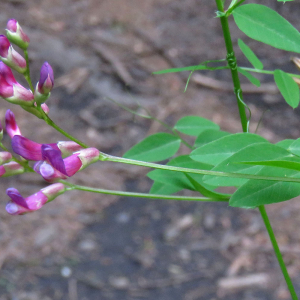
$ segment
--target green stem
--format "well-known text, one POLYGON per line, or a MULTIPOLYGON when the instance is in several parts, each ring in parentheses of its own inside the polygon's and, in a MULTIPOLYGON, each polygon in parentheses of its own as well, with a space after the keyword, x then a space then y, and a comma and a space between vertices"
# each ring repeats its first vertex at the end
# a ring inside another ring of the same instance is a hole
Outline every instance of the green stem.
MULTIPOLYGON (((248 123, 243 102, 242 93, 237 68, 236 58, 234 54, 227 16, 222 16, 224 17, 220 17, 227 51, 227 57, 231 59, 233 63, 231 66, 231 70, 235 93, 237 98, 240 115, 243 131, 247 132, 248 127, 248 123)), ((285 279, 291 295, 293 300, 297 300, 298 299, 296 294, 291 280, 289 276, 284 262, 281 254, 273 231, 266 212, 265 208, 262 204, 259 208, 261 215, 263 219, 271 241, 278 261, 285 279)), ((216 0, 217 6, 219 11, 224 12, 223 1, 221 0, 216 0)))
POLYGON ((34 93, 34 89, 30 76, 29 62, 28 51, 26 50, 24 50, 24 52, 26 63, 26 70, 24 74, 24 76, 29 85, 32 92, 33 93, 34 93))
POLYGON ((281 253, 277 242, 272 228, 265 208, 264 206, 259 206, 259 210, 263 219, 264 223, 269 235, 275 253, 282 272, 288 287, 293 300, 298 300, 298 298, 289 275, 285 264, 281 253))
POLYGON ((88 148, 88 145, 87 145, 82 142, 65 131, 61 128, 43 111, 41 107, 39 107, 39 110, 42 115, 43 118, 46 123, 62 134, 71 140, 75 142, 84 148, 88 148))
POLYGON ((96 193, 113 195, 124 196, 136 197, 140 198, 157 199, 171 200, 192 201, 200 201, 221 202, 228 202, 228 198, 217 198, 195 197, 180 196, 168 195, 164 195, 154 194, 142 193, 128 192, 120 191, 116 191, 104 189, 95 188, 84 186, 72 184, 63 180, 59 181, 71 187, 67 190, 78 190, 92 192, 96 193))
MULTIPOLYGON (((243 132, 247 132, 248 124, 247 118, 245 110, 244 105, 239 99, 243 100, 242 94, 239 77, 236 65, 233 67, 231 67, 231 71, 232 79, 234 86, 235 93, 239 111, 243 132)), ((227 57, 230 58, 232 62, 236 64, 236 59, 233 48, 229 26, 227 17, 223 16, 224 17, 220 17, 223 33, 224 38, 227 52, 227 57)), ((224 12, 223 0, 215 0, 219 11, 224 12)))
POLYGON ((103 161, 107 161, 123 163, 127 164, 140 166, 152 168, 157 169, 173 171, 177 172, 190 173, 204 175, 208 175, 222 177, 240 178, 258 180, 275 181, 300 183, 300 178, 285 177, 265 176, 249 174, 234 173, 215 171, 195 169, 178 167, 174 166, 166 165, 162 165, 154 163, 147 162, 135 160, 119 157, 109 155, 101 153, 99 160, 103 161))
MULTIPOLYGON (((265 70, 258 69, 245 67, 239 67, 239 68, 244 70, 247 71, 257 73, 268 74, 273 75, 275 71, 265 70)), ((300 78, 300 75, 299 74, 287 73, 287 74, 291 76, 291 77, 300 78)))

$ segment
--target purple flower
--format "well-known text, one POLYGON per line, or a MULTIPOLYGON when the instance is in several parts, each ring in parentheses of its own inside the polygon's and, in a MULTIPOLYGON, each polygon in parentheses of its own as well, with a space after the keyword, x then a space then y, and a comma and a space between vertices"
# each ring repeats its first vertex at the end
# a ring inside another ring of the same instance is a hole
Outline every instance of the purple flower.
POLYGON ((14 114, 9 108, 6 112, 5 116, 6 130, 10 137, 12 138, 16 135, 21 135, 21 132, 16 122, 14 114))
POLYGON ((9 41, 7 37, 3 35, 0 35, 0 59, 6 64, 18 72, 23 74, 26 70, 26 61, 18 52, 14 50, 9 41))
POLYGON ((29 37, 25 34, 18 22, 14 19, 10 19, 7 23, 7 27, 6 32, 7 36, 10 41, 10 42, 15 44, 24 50, 27 49, 28 45, 30 41, 29 37))
POLYGON ((37 85, 37 89, 40 94, 49 94, 49 93, 52 89, 54 85, 54 77, 53 70, 49 63, 47 62, 45 62, 42 66, 40 72, 40 77, 39 81, 37 85))
POLYGON ((43 161, 37 162, 34 167, 34 170, 41 175, 46 181, 51 182, 55 181, 57 179, 65 179, 72 176, 77 172, 82 169, 94 162, 98 161, 99 155, 99 150, 95 148, 90 148, 81 150, 63 159, 60 154, 57 150, 48 145, 42 145, 42 151, 43 161))
POLYGON ((6 206, 6 210, 9 214, 14 215, 18 215, 38 210, 39 209, 48 202, 51 201, 59 195, 65 192, 65 187, 62 183, 53 184, 26 198, 23 198, 17 189, 13 188, 7 189, 6 194, 12 199, 6 206))
MULTIPOLYGON (((27 160, 39 161, 43 160, 42 151, 42 147, 43 145, 30 140, 20 135, 15 135, 12 139, 12 147, 13 151, 21 156, 27 160)), ((82 150, 82 147, 76 143, 72 141, 61 141, 57 143, 48 144, 44 144, 50 146, 54 149, 60 151, 60 156, 66 156, 71 154, 76 151, 82 150)))
POLYGON ((34 97, 33 93, 29 90, 25 88, 16 81, 14 76, 11 70, 7 65, 0 61, 0 96, 2 97, 9 102, 16 104, 19 104, 25 106, 32 106, 33 100, 34 102, 34 97))

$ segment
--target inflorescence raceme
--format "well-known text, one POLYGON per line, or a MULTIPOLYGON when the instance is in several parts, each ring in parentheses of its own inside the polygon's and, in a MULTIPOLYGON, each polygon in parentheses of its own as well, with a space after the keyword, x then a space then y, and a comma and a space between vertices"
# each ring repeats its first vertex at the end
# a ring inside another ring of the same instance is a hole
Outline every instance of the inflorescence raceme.
MULTIPOLYGON (((24 199, 16 188, 8 188, 6 192, 11 199, 6 206, 6 209, 9 214, 18 215, 34 211, 39 209, 46 203, 50 201, 67 190, 66 185, 58 181, 72 176, 76 173, 94 162, 98 161, 100 152, 95 148, 84 148, 75 142, 71 141, 61 141, 56 143, 44 144, 40 144, 28 139, 22 135, 14 116, 12 110, 7 110, 5 117, 5 128, 8 135, 10 136, 12 149, 14 153, 10 153, 2 143, 3 131, 2 125, 0 123, 0 146, 4 151, 0 152, 0 177, 5 177, 28 172, 35 172, 41 175, 45 180, 51 184, 32 195, 24 199), (29 161, 35 161, 33 168, 29 165, 29 161), (15 158, 12 154, 18 154, 22 159, 15 158)), ((49 112, 49 108, 45 102, 50 96, 51 91, 54 85, 54 77, 53 70, 49 63, 45 62, 41 68, 39 80, 34 91, 29 74, 28 58, 27 50, 30 40, 16 20, 12 19, 7 22, 6 36, 0 34, 0 96, 9 102, 20 106, 24 109, 40 118, 46 118, 49 112), (30 86, 29 90, 15 80, 12 70, 16 71, 24 76, 30 86), (16 45, 24 51, 25 58, 13 48, 12 44, 16 45)))

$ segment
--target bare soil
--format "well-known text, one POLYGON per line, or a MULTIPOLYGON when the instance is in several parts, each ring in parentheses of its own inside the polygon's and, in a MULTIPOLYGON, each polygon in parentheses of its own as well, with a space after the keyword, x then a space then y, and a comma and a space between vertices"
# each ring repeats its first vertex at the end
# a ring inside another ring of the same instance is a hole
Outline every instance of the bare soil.
MULTIPOLYGON (((290 299, 288 292, 258 211, 234 209, 225 204, 193 203, 125 198, 79 192, 71 192, 64 194, 35 213, 14 217, 7 215, 4 209, 7 198, 5 189, 14 185, 24 196, 34 193, 46 184, 36 174, 1 179, 0 242, 0 300, 38 300, 61 299, 77 300, 116 299, 198 300, 203 299, 245 300, 290 299)), ((110 98, 144 114, 146 108, 153 116, 173 126, 180 117, 190 114, 206 117, 219 124, 224 131, 237 132, 241 130, 234 96, 231 89, 229 72, 202 72, 200 78, 195 74, 186 93, 183 93, 187 74, 152 75, 153 71, 171 67, 194 65, 206 60, 224 58, 226 54, 219 21, 215 16, 215 2, 210 0, 72 0, 8 0, 0 2, 0 27, 3 33, 8 18, 17 18, 31 38, 30 54, 32 78, 38 80, 40 65, 47 60, 55 70, 56 86, 48 102, 51 118, 62 127, 86 143, 107 153, 120 156, 133 145, 147 135, 164 129, 156 122, 134 116, 109 100, 110 98)), ((300 136, 299 109, 292 110, 277 92, 271 77, 260 76, 262 87, 259 93, 244 79, 245 100, 253 112, 250 130, 254 132, 263 113, 264 117, 258 132, 272 142, 300 136)), ((266 207, 297 291, 300 296, 300 245, 299 224, 300 205, 298 198, 287 202, 266 207)), ((80 184, 116 190, 147 192, 152 184, 145 176, 148 170, 137 167, 108 163, 99 163, 74 176, 71 180, 80 184)), ((64 140, 62 136, 18 107, 14 107, 2 100, 0 110, 2 122, 6 109, 11 108, 15 113, 23 135, 40 143, 64 140)), ((270 48, 247 38, 231 23, 234 42, 241 37, 258 54, 267 69, 281 68, 288 71, 297 71, 290 61, 292 54, 270 48)), ((254 1, 275 9, 299 29, 300 2, 278 4, 275 0, 254 1)), ((247 66, 247 61, 237 49, 238 62, 247 66)), ((5 136, 5 143, 9 146, 9 139, 5 136)), ((180 153, 187 153, 183 147, 180 153)))

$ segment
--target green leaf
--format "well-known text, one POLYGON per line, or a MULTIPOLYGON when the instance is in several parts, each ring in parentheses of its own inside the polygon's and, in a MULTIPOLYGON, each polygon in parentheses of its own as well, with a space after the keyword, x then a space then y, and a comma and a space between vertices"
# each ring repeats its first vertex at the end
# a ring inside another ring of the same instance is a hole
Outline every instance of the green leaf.
POLYGON ((238 39, 238 44, 240 49, 249 61, 253 66, 256 69, 263 69, 263 65, 262 63, 251 49, 251 48, 244 43, 241 39, 238 39))
POLYGON ((199 134, 197 138, 196 139, 194 146, 197 147, 199 147, 209 143, 210 142, 218 139, 222 137, 231 134, 228 132, 211 129, 208 129, 199 134))
MULTIPOLYGON (((225 160, 212 169, 214 171, 230 172, 234 173, 249 174, 255 174, 263 168, 262 166, 258 165, 251 165, 251 163, 244 163, 244 161, 265 161, 274 160, 279 158, 288 157, 292 155, 286 150, 273 144, 264 142, 250 145, 242 149, 234 154, 230 157, 225 160)), ((220 177, 204 175, 203 181, 208 184, 214 185, 225 186, 239 186, 245 183, 248 179, 240 178, 220 177)))
POLYGON ((169 195, 176 193, 182 189, 173 185, 169 185, 158 182, 154 182, 149 192, 151 194, 169 195))
POLYGON ((220 128, 218 125, 207 119, 196 116, 187 116, 182 118, 178 121, 174 127, 177 130, 188 135, 195 136, 197 136, 202 132, 208 129, 220 130, 218 129, 220 128))
MULTIPOLYGON (((277 143, 276 144, 276 145, 285 149, 293 153, 295 153, 289 149, 291 145, 296 141, 292 139, 285 139, 287 140, 283 140, 277 143)), ((299 155, 300 153, 300 140, 299 142, 299 155)))
POLYGON ((275 70, 274 73, 274 79, 277 86, 285 100, 292 108, 296 108, 299 104, 299 88, 297 84, 288 74, 281 70, 275 70))
POLYGON ((228 135, 211 142, 196 149, 191 152, 190 157, 194 160, 200 162, 216 165, 220 163, 240 150, 252 144, 257 143, 266 142, 264 143, 269 143, 267 140, 258 135, 249 133, 240 133, 228 135))
POLYGON ((300 53, 300 33, 286 20, 275 11, 266 6, 258 4, 248 4, 237 7, 233 12, 235 22, 241 31, 251 38, 280 49, 293 52, 300 53))
MULTIPOLYGON (((240 207, 254 207, 267 204, 276 203, 288 200, 300 195, 300 187, 299 183, 279 182, 269 182, 261 180, 249 180, 236 191, 231 198, 229 202, 229 206, 240 207)), ((265 167, 260 172, 256 173, 261 176, 272 176, 289 177, 300 178, 300 173, 297 171, 284 169, 280 168, 270 167, 265 167)))
POLYGON ((134 146, 124 154, 123 158, 128 158, 136 160, 141 160, 146 162, 150 162, 161 161, 169 158, 173 156, 178 150, 180 146, 180 139, 170 134, 166 133, 158 133, 147 137, 143 140, 134 146))
POLYGON ((193 179, 193 177, 188 174, 185 173, 185 175, 189 180, 192 184, 194 186, 195 190, 202 194, 204 196, 210 198, 221 198, 223 199, 228 198, 232 195, 231 194, 227 194, 215 192, 211 191, 207 189, 202 185, 200 183, 193 179))
POLYGON ((299 138, 295 140, 291 140, 293 141, 290 145, 287 150, 294 154, 298 156, 300 156, 300 138, 299 138))
POLYGON ((300 171, 300 162, 298 158, 298 162, 294 157, 290 158, 286 158, 285 160, 281 160, 263 161, 244 161, 240 163, 251 165, 257 165, 268 166, 277 167, 294 170, 300 171))
POLYGON ((238 72, 245 76, 252 84, 258 87, 260 87, 260 81, 250 73, 240 68, 237 68, 238 72))
MULTIPOLYGON (((190 182, 183 173, 166 170, 154 170, 147 174, 148 177, 156 182, 159 182, 166 185, 171 185, 177 187, 181 189, 186 189, 195 190, 194 186, 190 182)), ((194 161, 187 155, 183 155, 175 158, 168 162, 167 166, 168 165, 186 168, 191 168, 203 170, 210 170, 213 166, 208 164, 203 163, 199 163, 194 161)), ((190 175, 197 181, 202 183, 202 179, 203 175, 197 174, 190 175)), ((216 187, 213 187, 205 184, 205 188, 212 189, 216 187)))

